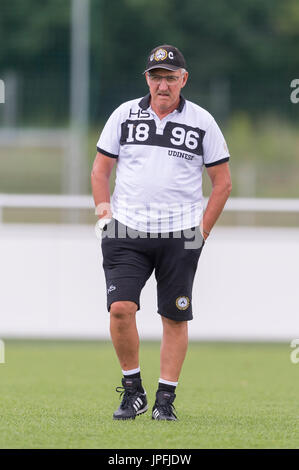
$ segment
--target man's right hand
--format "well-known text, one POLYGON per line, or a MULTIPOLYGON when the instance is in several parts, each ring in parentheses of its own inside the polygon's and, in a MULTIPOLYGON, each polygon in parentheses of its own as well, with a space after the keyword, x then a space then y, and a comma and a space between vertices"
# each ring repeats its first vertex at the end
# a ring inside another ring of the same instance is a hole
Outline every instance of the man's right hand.
POLYGON ((111 219, 112 217, 112 215, 111 206, 109 202, 103 202, 99 204, 98 204, 95 209, 95 214, 98 215, 99 219, 106 218, 107 220, 107 218, 111 219))

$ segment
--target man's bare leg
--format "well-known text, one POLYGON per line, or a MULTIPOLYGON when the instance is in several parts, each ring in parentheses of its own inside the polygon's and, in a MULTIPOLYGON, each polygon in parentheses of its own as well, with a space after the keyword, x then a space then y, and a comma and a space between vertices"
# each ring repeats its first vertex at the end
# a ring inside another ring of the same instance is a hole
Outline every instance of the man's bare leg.
POLYGON ((122 380, 123 389, 115 389, 119 392, 124 393, 122 402, 117 410, 113 413, 113 419, 119 420, 134 419, 137 415, 142 414, 147 411, 148 407, 146 393, 142 386, 139 364, 139 337, 136 324, 136 316, 137 306, 134 302, 126 301, 119 301, 111 304, 110 311, 110 330, 112 341, 120 363, 124 376, 122 380))
POLYGON ((188 321, 175 321, 162 316, 161 315, 163 327, 163 335, 161 344, 160 359, 160 378, 173 382, 178 382, 179 377, 186 354, 188 345, 188 321))
POLYGON ((159 386, 156 395, 156 400, 152 412, 152 418, 156 420, 161 420, 176 421, 177 417, 174 412, 173 402, 176 396, 175 391, 186 354, 188 345, 188 326, 187 321, 175 321, 162 316, 163 332, 160 354, 160 371, 159 386))
POLYGON ((139 365, 139 337, 136 324, 136 316, 137 306, 134 302, 128 301, 118 301, 112 303, 110 309, 110 332, 112 341, 121 366, 122 370, 129 370, 136 369, 139 365))

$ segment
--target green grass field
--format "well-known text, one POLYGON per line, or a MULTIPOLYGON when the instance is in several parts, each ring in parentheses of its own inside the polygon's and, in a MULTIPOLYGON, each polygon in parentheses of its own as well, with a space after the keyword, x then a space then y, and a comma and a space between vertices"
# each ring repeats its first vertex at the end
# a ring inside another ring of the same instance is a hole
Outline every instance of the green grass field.
MULTIPOLYGON (((293 364, 290 360, 290 344, 190 343, 189 349, 177 390, 176 406, 179 422, 152 422, 150 411, 129 422, 112 421, 112 413, 119 403, 119 396, 114 390, 120 383, 120 371, 112 345, 108 342, 38 341, 6 341, 5 343, 5 364, 0 364, 1 399, 0 404, 0 448, 66 448, 131 449, 146 448, 150 449, 253 448, 299 448, 299 410, 298 406, 299 364, 293 364)), ((143 381, 148 394, 150 409, 153 403, 159 372, 159 343, 143 342, 140 353, 143 381)))

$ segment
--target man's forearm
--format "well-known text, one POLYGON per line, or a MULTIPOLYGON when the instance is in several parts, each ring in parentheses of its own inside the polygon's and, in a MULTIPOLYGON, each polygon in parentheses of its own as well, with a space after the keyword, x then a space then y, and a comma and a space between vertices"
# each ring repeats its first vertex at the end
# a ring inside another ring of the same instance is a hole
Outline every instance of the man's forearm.
POLYGON ((105 175, 96 175, 92 174, 91 180, 92 190, 94 200, 96 208, 96 213, 99 218, 105 217, 110 219, 112 216, 110 205, 110 197, 109 178, 105 175))
POLYGON ((203 230, 209 233, 212 229, 217 220, 221 213, 230 194, 231 190, 231 186, 224 186, 226 187, 219 186, 215 186, 212 191, 211 195, 210 195, 206 209, 203 216, 203 230))

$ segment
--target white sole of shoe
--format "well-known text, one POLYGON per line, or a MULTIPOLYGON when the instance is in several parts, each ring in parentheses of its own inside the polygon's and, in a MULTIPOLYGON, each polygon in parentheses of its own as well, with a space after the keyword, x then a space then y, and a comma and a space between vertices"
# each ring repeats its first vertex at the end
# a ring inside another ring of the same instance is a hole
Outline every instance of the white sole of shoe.
POLYGON ((143 409, 139 410, 136 414, 136 416, 140 414, 141 414, 145 413, 148 409, 148 405, 146 405, 143 409))

